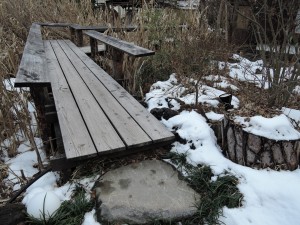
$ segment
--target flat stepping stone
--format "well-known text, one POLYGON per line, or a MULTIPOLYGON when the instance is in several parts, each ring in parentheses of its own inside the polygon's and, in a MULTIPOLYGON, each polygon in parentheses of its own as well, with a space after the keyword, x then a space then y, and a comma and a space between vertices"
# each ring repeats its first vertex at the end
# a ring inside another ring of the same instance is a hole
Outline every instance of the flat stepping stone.
POLYGON ((141 162, 132 164, 107 172, 95 186, 96 194, 99 207, 98 212, 101 221, 135 224, 143 224, 162 219, 165 220, 174 220, 184 218, 193 215, 196 210, 194 206, 196 201, 199 197, 198 193, 189 187, 186 182, 180 179, 180 174, 170 165, 164 162, 157 160, 147 160, 141 162))

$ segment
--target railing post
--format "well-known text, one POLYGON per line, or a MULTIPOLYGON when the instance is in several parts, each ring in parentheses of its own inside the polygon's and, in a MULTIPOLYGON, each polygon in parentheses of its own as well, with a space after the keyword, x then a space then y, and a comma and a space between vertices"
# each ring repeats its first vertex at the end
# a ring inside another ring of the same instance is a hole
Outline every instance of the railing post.
POLYGON ((75 43, 75 29, 73 27, 69 27, 70 31, 71 39, 72 42, 75 43))
POLYGON ((98 45, 97 40, 91 37, 90 38, 91 55, 91 58, 95 59, 98 52, 98 45))
POLYGON ((78 47, 82 47, 83 45, 83 31, 80 29, 76 29, 76 33, 77 45, 78 47))
POLYGON ((124 81, 123 66, 124 53, 121 51, 114 48, 110 48, 110 50, 112 58, 113 63, 112 74, 113 78, 121 84, 123 84, 124 81))

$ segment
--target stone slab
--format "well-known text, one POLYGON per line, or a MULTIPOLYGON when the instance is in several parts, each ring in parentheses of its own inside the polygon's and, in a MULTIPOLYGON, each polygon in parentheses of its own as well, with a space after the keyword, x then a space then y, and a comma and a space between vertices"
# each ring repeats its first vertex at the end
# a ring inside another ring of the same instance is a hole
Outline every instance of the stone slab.
POLYGON ((175 220, 190 216, 195 213, 195 201, 199 199, 199 195, 192 189, 188 186, 186 182, 180 179, 180 174, 170 165, 164 162, 157 160, 147 160, 141 162, 132 164, 110 171, 103 175, 95 187, 97 199, 100 206, 98 209, 99 220, 115 223, 144 224, 160 219, 169 220, 175 220))

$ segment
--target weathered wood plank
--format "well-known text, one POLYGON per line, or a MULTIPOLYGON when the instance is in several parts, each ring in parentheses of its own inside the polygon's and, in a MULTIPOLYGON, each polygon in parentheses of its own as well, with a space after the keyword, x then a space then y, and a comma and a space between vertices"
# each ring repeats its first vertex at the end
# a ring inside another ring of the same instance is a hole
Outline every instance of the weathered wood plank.
POLYGON ((109 120, 113 125, 122 139, 125 143, 128 148, 147 145, 152 143, 152 141, 139 125, 136 122, 112 95, 106 88, 78 57, 71 49, 63 40, 59 40, 58 42, 80 75, 85 84, 86 84, 109 120))
POLYGON ((60 126, 64 145, 64 147, 67 158, 73 158, 84 157, 97 154, 97 152, 88 131, 80 113, 77 109, 77 105, 73 97, 63 73, 58 62, 54 52, 51 46, 50 41, 45 41, 46 59, 48 71, 47 71, 51 81, 54 98, 60 126))
POLYGON ((44 23, 45 22, 40 22, 38 23, 40 26, 55 27, 69 27, 69 26, 73 24, 71 23, 52 23, 48 22, 44 23))
POLYGON ((77 24, 73 24, 69 26, 76 30, 96 30, 100 32, 104 32, 109 29, 113 30, 114 31, 128 31, 128 32, 136 30, 138 28, 135 26, 117 27, 110 27, 102 25, 94 26, 84 26, 77 24))
POLYGON ((41 26, 37 24, 33 23, 31 27, 28 35, 26 44, 24 49, 22 58, 20 64, 19 69, 16 76, 15 87, 37 87, 50 86, 50 82, 44 71, 44 62, 45 54, 44 47, 42 39, 41 30, 41 26))
POLYGON ((131 43, 115 38, 95 31, 89 30, 91 31, 84 31, 85 34, 106 44, 119 50, 132 56, 139 57, 153 55, 155 54, 155 52, 148 49, 143 48, 135 45, 131 43))
POLYGON ((153 141, 154 143, 161 142, 169 141, 174 139, 174 134, 167 130, 165 126, 160 122, 151 114, 119 84, 101 68, 79 49, 69 40, 64 40, 70 47, 85 64, 87 68, 89 68, 107 89, 134 119, 143 129, 153 141))
MULTIPOLYGON (((100 154, 104 152, 117 151, 124 150, 125 146, 123 142, 108 119, 96 100, 92 95, 89 88, 83 80, 78 72, 70 61, 68 57, 62 49, 58 42, 56 41, 50 41, 51 44, 66 78, 77 104, 81 114, 92 138, 98 152, 100 154)), ((75 119, 72 123, 76 123, 75 119)))

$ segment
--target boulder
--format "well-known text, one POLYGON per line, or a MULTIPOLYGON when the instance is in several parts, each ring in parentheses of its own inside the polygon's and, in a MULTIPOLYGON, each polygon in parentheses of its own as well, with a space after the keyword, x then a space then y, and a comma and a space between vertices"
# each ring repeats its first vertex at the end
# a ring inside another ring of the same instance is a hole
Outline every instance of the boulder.
POLYGON ((199 195, 182 180, 180 174, 170 165, 164 162, 157 160, 147 160, 141 162, 132 164, 107 172, 100 180, 95 187, 98 204, 98 220, 111 223, 146 224, 158 220, 175 220, 191 216, 195 213, 196 209, 194 206, 196 200, 199 200, 199 195))

